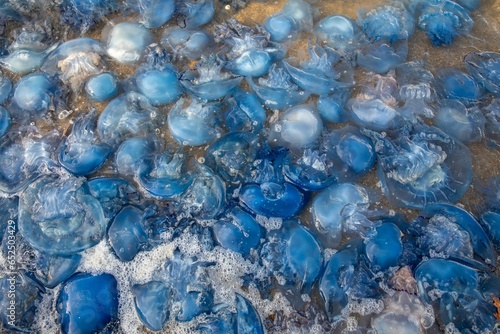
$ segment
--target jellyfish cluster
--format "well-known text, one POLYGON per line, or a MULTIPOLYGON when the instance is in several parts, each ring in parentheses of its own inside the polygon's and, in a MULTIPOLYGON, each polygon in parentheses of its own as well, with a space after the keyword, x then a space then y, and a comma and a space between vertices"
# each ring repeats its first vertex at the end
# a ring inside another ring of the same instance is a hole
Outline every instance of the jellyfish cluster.
POLYGON ((321 1, 283 0, 271 14, 259 15, 260 22, 245 22, 243 13, 272 4, 239 0, 64 0, 53 2, 6 0, 0 2, 0 332, 5 333, 266 333, 490 333, 500 329, 500 283, 497 255, 500 250, 500 172, 495 162, 490 180, 482 183, 473 173, 476 161, 470 147, 479 147, 494 156, 500 145, 500 34, 491 51, 464 52, 462 63, 436 69, 425 54, 416 56, 411 43, 426 43, 428 53, 471 38, 476 8, 491 5, 469 0, 395 0, 359 9, 355 18, 320 10, 321 1), (474 206, 459 202, 472 190, 481 203, 474 206))

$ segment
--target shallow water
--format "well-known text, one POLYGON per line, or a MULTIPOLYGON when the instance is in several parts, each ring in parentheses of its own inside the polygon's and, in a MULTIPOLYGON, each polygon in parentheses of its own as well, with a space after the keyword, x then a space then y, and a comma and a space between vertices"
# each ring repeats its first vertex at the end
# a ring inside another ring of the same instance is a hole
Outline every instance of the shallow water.
MULTIPOLYGON (((124 263, 115 257, 106 240, 83 252, 83 260, 78 271, 96 274, 105 272, 113 274, 117 279, 120 292, 119 309, 119 321, 113 329, 112 333, 150 333, 141 323, 136 313, 131 292, 132 284, 149 282, 157 273, 158 269, 167 259, 172 257, 175 249, 179 248, 183 253, 218 263, 208 271, 215 291, 215 303, 229 303, 231 311, 235 311, 234 292, 240 293, 249 299, 260 314, 268 333, 290 333, 294 332, 311 333, 337 332, 341 330, 321 327, 325 320, 318 316, 300 315, 295 312, 289 301, 279 292, 270 300, 262 299, 256 289, 242 289, 242 275, 262 269, 237 254, 220 248, 210 252, 203 250, 198 239, 187 234, 179 238, 148 251, 140 252, 132 261, 124 263), (281 328, 275 325, 283 317, 281 328)), ((443 67, 457 67, 465 71, 463 57, 470 52, 491 51, 500 53, 500 0, 485 0, 472 14, 475 24, 470 36, 461 36, 449 47, 433 47, 422 31, 417 29, 409 41, 408 61, 421 59, 427 53, 427 65, 432 72, 443 67)), ((484 205, 480 190, 491 176, 500 175, 500 148, 491 148, 483 142, 468 145, 471 152, 474 177, 472 185, 458 204, 476 215, 483 211, 484 205)), ((281 10, 286 0, 270 2, 252 2, 238 12, 219 3, 214 22, 219 23, 232 16, 247 25, 262 24, 265 18, 281 10)), ((55 310, 56 297, 60 291, 61 286, 47 290, 35 319, 34 331, 38 333, 60 333, 55 310)), ((355 19, 358 7, 375 5, 380 1, 333 1, 321 0, 313 4, 319 13, 315 22, 329 15, 342 14, 355 19)), ((70 99, 71 116, 65 119, 58 119, 54 114, 51 121, 41 120, 36 123, 44 131, 54 128, 66 133, 72 124, 69 119, 81 112, 87 112, 91 103, 82 92, 70 99)), ((199 320, 180 324, 171 319, 160 333, 192 333, 199 320)), ((309 36, 303 35, 288 48, 288 56, 305 57, 309 36)), ((109 67, 121 80, 133 74, 135 67, 118 65, 109 61, 109 67)), ((380 304, 369 302, 351 306, 352 313, 370 313, 381 310, 380 304)), ((377 189, 381 188, 376 173, 374 170, 358 181, 367 187, 377 189)), ((102 38, 102 31, 106 29, 107 22, 101 22, 85 35, 98 39, 102 38)), ((277 219, 260 218, 260 222, 271 230, 276 229, 282 223, 277 219)), ((174 143, 166 124, 155 131, 169 143, 174 143)), ((74 38, 76 34, 63 27, 58 27, 60 38, 65 40, 74 38)), ((350 328, 354 329, 370 318, 348 317, 350 328)), ((190 149, 187 153, 199 160, 204 156, 204 147, 190 149)), ((411 219, 417 215, 418 211, 407 209, 393 209, 411 219)), ((158 42, 164 28, 175 23, 170 22, 161 28, 152 29, 158 42)), ((113 170, 109 162, 96 175, 112 174, 113 170)), ((308 207, 299 218, 307 225, 310 218, 308 207)), ((367 73, 357 68, 356 78, 359 83, 367 73)), ((92 103, 99 113, 108 103, 92 103)), ((123 20, 116 15, 111 15, 106 19, 114 23, 123 20)), ((321 303, 317 292, 310 297, 313 303, 321 303)), ((382 196, 376 206, 387 207, 387 202, 382 196)), ((192 67, 195 63, 185 62, 184 67, 192 67)), ((316 103, 317 97, 311 97, 308 102, 316 103)), ((429 332, 440 332, 434 326, 429 332)), ((170 110, 171 104, 160 110, 170 110)), ((334 250, 325 250, 331 256, 334 250)), ((329 124, 330 129, 337 126, 329 124)))

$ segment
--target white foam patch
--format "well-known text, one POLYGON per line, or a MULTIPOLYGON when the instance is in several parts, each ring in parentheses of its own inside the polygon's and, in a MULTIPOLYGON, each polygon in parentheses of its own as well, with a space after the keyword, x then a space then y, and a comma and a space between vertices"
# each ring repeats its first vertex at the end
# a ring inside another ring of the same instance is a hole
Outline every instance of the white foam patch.
POLYGON ((62 284, 53 289, 46 289, 46 293, 42 294, 42 298, 37 306, 37 310, 32 327, 35 333, 60 333, 60 326, 58 322, 58 317, 56 309, 56 303, 62 284))
POLYGON ((256 217, 256 221, 268 231, 280 229, 283 222, 283 219, 279 218, 268 218, 264 216, 258 215, 256 217))

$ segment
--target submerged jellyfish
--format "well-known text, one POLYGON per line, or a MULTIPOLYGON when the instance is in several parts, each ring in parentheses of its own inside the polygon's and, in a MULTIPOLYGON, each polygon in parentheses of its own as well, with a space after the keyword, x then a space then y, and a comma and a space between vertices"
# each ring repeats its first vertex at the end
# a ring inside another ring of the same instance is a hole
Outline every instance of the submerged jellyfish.
POLYGON ((87 185, 91 195, 97 199, 100 202, 103 209, 104 215, 107 219, 111 219, 126 205, 131 204, 135 204, 139 202, 139 192, 129 182, 123 179, 115 177, 98 177, 88 180, 87 185))
POLYGON ((214 292, 210 282, 207 270, 211 263, 203 262, 193 257, 186 257, 176 251, 173 258, 167 260, 161 273, 160 277, 170 291, 171 301, 169 306, 170 312, 175 318, 175 320, 183 322, 188 321, 201 314, 210 312, 212 308, 214 300, 213 296, 214 292))
POLYGON ((346 16, 342 15, 330 15, 318 22, 314 33, 316 38, 318 39, 318 43, 326 43, 329 47, 333 48, 342 54, 348 56, 350 56, 358 46, 361 30, 359 26, 353 20, 346 16))
POLYGON ((473 25, 473 21, 470 16, 469 11, 456 2, 448 0, 418 0, 410 3, 409 8, 412 13, 416 16, 416 22, 419 29, 424 30, 432 43, 437 46, 451 44, 458 35, 465 35, 469 33, 473 25))
POLYGON ((259 141, 258 137, 254 134, 246 132, 231 132, 222 137, 209 146, 206 152, 205 157, 206 165, 219 175, 226 181, 230 183, 238 183, 250 179, 250 174, 251 166, 257 156, 259 141))
POLYGON ((360 130, 352 126, 347 126, 338 130, 334 130, 323 138, 322 146, 328 160, 332 165, 331 170, 333 174, 338 181, 353 181, 364 175, 375 165, 376 157, 375 149, 371 140, 360 132, 360 130))
POLYGON ((87 115, 82 115, 76 119, 72 127, 71 134, 64 138, 60 144, 58 157, 61 164, 74 175, 81 176, 87 175, 92 173, 99 169, 104 163, 111 152, 111 147, 104 143, 100 142, 96 132, 96 126, 97 114, 95 110, 91 110, 87 115))
POLYGON ((363 91, 355 97, 350 99, 347 104, 347 109, 351 112, 350 116, 358 125, 362 127, 379 131, 383 131, 393 128, 398 124, 399 116, 397 109, 397 101, 394 96, 397 91, 397 83, 393 76, 389 75, 386 76, 376 75, 369 79, 374 82, 363 86, 363 91))
POLYGON ((267 18, 264 22, 265 29, 269 32, 271 41, 282 43, 294 39, 300 31, 304 31, 311 32, 313 21, 313 11, 310 4, 308 2, 301 0, 288 0, 281 11, 267 18))
POLYGON ((400 40, 393 43, 394 44, 389 43, 385 40, 376 40, 378 41, 365 43, 356 53, 356 61, 358 65, 366 69, 379 74, 384 74, 405 61, 408 53, 408 44, 407 40, 400 40))
POLYGON ((148 163, 142 163, 136 173, 140 186, 150 194, 161 199, 166 199, 174 197, 181 194, 187 190, 189 186, 193 183, 194 177, 193 173, 185 171, 184 155, 179 152, 172 154, 168 151, 155 155, 153 162, 148 163))
POLYGON ((212 219, 217 217, 224 210, 226 203, 226 188, 225 184, 220 177, 214 174, 212 170, 203 164, 195 162, 195 173, 194 178, 191 184, 183 194, 180 200, 181 208, 182 206, 184 212, 189 213, 193 216, 202 219, 212 219))
POLYGON ((283 113, 281 115, 279 120, 271 128, 272 132, 269 137, 269 141, 292 149, 297 148, 299 149, 309 147, 319 139, 323 129, 323 123, 316 109, 310 105, 298 105, 288 109, 283 113))
POLYGON ((213 0, 203 0, 199 1, 185 1, 181 2, 178 8, 179 16, 177 20, 180 27, 190 29, 198 27, 209 23, 212 19, 215 13, 215 6, 213 0))
POLYGON ((466 55, 464 59, 465 64, 468 71, 483 88, 495 96, 500 98, 500 53, 490 52, 475 53, 473 52, 466 55))
POLYGON ((239 253, 245 256, 249 254, 251 250, 256 248, 260 242, 260 239, 264 237, 264 233, 263 229, 255 219, 249 214, 237 207, 234 207, 228 210, 224 218, 218 220, 212 227, 215 239, 222 247, 226 248, 239 253))
POLYGON ((267 241, 262 247, 260 255, 263 265, 272 273, 277 276, 281 276, 282 280, 278 282, 286 290, 292 291, 296 294, 309 293, 312 287, 318 278, 323 266, 323 261, 321 253, 322 247, 314 235, 306 228, 301 225, 299 221, 293 220, 285 220, 280 229, 268 233, 267 237, 267 241))
POLYGON ((262 129, 266 120, 266 111, 261 103, 255 94, 239 90, 233 93, 231 98, 226 99, 227 107, 225 118, 225 125, 229 128, 230 132, 241 131, 248 131, 256 133, 259 133, 262 129))
POLYGON ((368 130, 364 133, 371 137, 374 143, 378 157, 378 174, 382 184, 382 189, 389 201, 397 206, 415 208, 421 208, 430 203, 445 202, 453 203, 460 199, 469 187, 472 177, 472 169, 468 149, 462 144, 436 128, 423 125, 416 125, 403 130, 396 140, 368 130))
POLYGON ((54 131, 50 132, 43 136, 36 127, 26 126, 9 132, 0 139, 0 190, 7 193, 12 194, 22 190, 43 174, 44 166, 48 168, 55 166, 52 155, 59 139, 58 133, 54 131))
POLYGON ((226 69, 237 75, 256 77, 264 75, 267 73, 272 63, 282 58, 286 52, 269 44, 269 34, 262 27, 251 28, 242 24, 235 19, 230 19, 216 28, 215 37, 215 42, 222 42, 226 45, 227 51, 225 55, 228 61, 225 65, 226 69))
POLYGON ((11 120, 9 112, 4 108, 0 106, 0 138, 6 133, 10 126, 11 122, 11 120))
POLYGON ((477 142, 481 141, 484 135, 484 127, 486 121, 480 109, 476 107, 467 108, 460 102, 456 100, 441 100, 436 112, 435 125, 446 133, 466 144, 473 142, 477 142))
POLYGON ((301 157, 293 161, 289 158, 283 165, 283 173, 285 176, 286 180, 306 191, 315 191, 325 188, 335 181, 333 166, 327 157, 326 153, 318 150, 305 149, 301 157))
POLYGON ((164 283, 160 281, 151 281, 144 284, 136 284, 132 286, 132 293, 134 297, 134 305, 141 322, 149 329, 153 331, 158 331, 162 329, 168 318, 170 313, 168 307, 169 291, 164 283))
POLYGON ((133 0, 126 4, 134 10, 139 12, 141 17, 139 21, 141 23, 147 28, 157 28, 161 26, 170 20, 174 16, 176 8, 176 4, 174 0, 133 0))
POLYGON ((118 5, 116 0, 63 0, 60 4, 61 12, 60 17, 62 22, 66 23, 73 29, 83 33, 87 31, 104 16, 118 9, 118 5))
POLYGON ((273 64, 270 68, 267 78, 263 77, 259 78, 257 83, 251 78, 247 78, 247 81, 251 88, 265 106, 275 109, 284 109, 293 106, 306 100, 310 95, 310 93, 302 90, 299 86, 293 83, 290 76, 287 71, 283 68, 273 64))
POLYGON ((40 251, 53 255, 71 255, 95 245, 103 238, 106 228, 106 221, 99 201, 91 196, 84 183, 84 179, 80 178, 49 175, 34 182, 25 190, 20 198, 19 207, 19 229, 21 234, 32 247, 40 251))
POLYGON ((484 115, 486 120, 485 127, 485 136, 488 140, 493 146, 500 145, 500 99, 498 98, 492 100, 490 104, 483 108, 482 111, 484 115))
POLYGON ((201 58, 203 54, 207 54, 212 45, 214 44, 213 37, 203 30, 199 29, 190 29, 174 28, 172 29, 166 29, 161 40, 161 44, 172 51, 175 57, 182 58, 186 58, 190 60, 196 60, 201 58))
POLYGON ((30 49, 16 49, 7 55, 0 58, 0 65, 10 71, 16 74, 26 74, 38 70, 42 65, 46 59, 49 54, 56 49, 58 45, 54 43, 54 45, 42 51, 38 51, 30 49))
POLYGON ((401 3, 395 1, 394 5, 383 5, 371 10, 364 8, 358 10, 358 22, 370 41, 375 42, 379 40, 385 40, 392 44, 397 41, 402 40, 408 40, 414 31, 414 20, 412 16, 401 3))
POLYGON ((309 47, 309 59, 301 62, 300 67, 292 66, 287 60, 283 61, 283 65, 292 78, 295 83, 304 90, 313 94, 322 95, 332 93, 335 89, 352 86, 353 84, 353 72, 349 65, 344 63, 341 59, 338 53, 328 46, 323 46, 316 45, 309 47))
POLYGON ((11 102, 11 110, 13 118, 22 123, 31 120, 35 120, 45 115, 51 106, 53 102, 57 87, 56 83, 51 78, 45 74, 35 73, 23 77, 19 80, 14 88, 13 95, 11 102))
POLYGON ((415 277, 418 283, 419 295, 422 300, 432 305, 436 315, 437 321, 443 326, 453 323, 457 330, 468 330, 472 328, 476 328, 480 331, 491 331, 497 321, 494 315, 495 309, 492 303, 486 301, 479 291, 479 280, 478 273, 471 268, 454 261, 436 258, 422 261, 415 271, 415 277), (440 298, 431 298, 436 295, 440 298))
POLYGON ((99 102, 103 102, 112 98, 116 96, 119 90, 119 86, 118 79, 112 72, 104 72, 91 77, 87 82, 85 86, 85 90, 88 97, 92 100, 99 102))
POLYGON ((321 237, 323 243, 327 246, 337 247, 340 242, 345 223, 351 216, 355 216, 359 211, 363 211, 370 204, 367 190, 360 185, 349 183, 341 183, 332 185, 319 193, 312 201, 311 212, 316 230, 321 237))
POLYGON ((109 33, 106 50, 108 55, 120 63, 127 65, 131 65, 138 62, 144 55, 147 46, 150 45, 153 40, 152 33, 147 28, 140 24, 131 22, 123 22, 114 26, 109 33))
POLYGON ((148 99, 142 95, 135 92, 119 95, 108 104, 99 117, 97 125, 97 130, 101 140, 114 146, 126 139, 127 137, 145 135, 152 133, 157 116, 158 111, 150 104, 148 99))
POLYGON ((455 68, 442 68, 437 71, 434 77, 434 82, 436 91, 439 96, 444 99, 450 99, 457 100, 466 105, 472 104, 478 101, 482 94, 481 88, 474 78, 463 72, 455 68))
POLYGON ((148 240, 143 220, 143 212, 140 210, 132 206, 126 206, 114 217, 109 226, 107 233, 109 242, 113 250, 119 259, 124 262, 131 261, 142 248, 144 248, 148 240))
POLYGON ((332 257, 326 265, 319 283, 319 290, 325 310, 330 320, 335 321, 340 320, 342 310, 349 305, 349 301, 364 298, 378 298, 380 293, 378 285, 374 280, 373 273, 368 268, 364 260, 364 245, 362 239, 354 239, 344 246, 336 253, 332 257))
POLYGON ((89 333, 102 331, 109 324, 118 318, 118 301, 119 297, 118 284, 114 276, 106 273, 94 276, 89 274, 81 273, 75 275, 65 282, 57 301, 57 309, 61 322, 60 321, 62 333, 72 333, 84 331, 89 333))
POLYGON ((221 99, 235 90, 242 80, 242 77, 237 77, 223 71, 224 62, 216 56, 212 55, 207 58, 202 58, 196 65, 196 70, 189 70, 182 73, 180 77, 181 84, 192 94, 202 99, 211 101, 214 100, 221 99))
POLYGON ((101 43, 91 38, 83 37, 85 38, 77 38, 66 42, 60 45, 47 59, 41 69, 50 75, 58 75, 61 80, 75 91, 81 88, 88 78, 101 72, 103 67, 103 62, 102 57, 106 51, 101 43))
POLYGON ((197 146, 206 145, 211 143, 221 136, 221 130, 218 126, 218 115, 220 112, 218 105, 213 103, 204 103, 199 102, 195 99, 191 100, 190 104, 186 107, 186 100, 182 98, 174 105, 168 115, 168 126, 172 137, 182 145, 187 146, 197 146))

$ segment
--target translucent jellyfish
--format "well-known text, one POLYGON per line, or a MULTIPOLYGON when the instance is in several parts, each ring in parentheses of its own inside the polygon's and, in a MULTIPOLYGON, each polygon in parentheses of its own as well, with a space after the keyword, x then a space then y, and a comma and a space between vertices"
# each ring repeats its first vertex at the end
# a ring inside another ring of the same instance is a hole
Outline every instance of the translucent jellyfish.
POLYGON ((493 211, 485 211, 480 217, 480 222, 487 232, 497 252, 500 250, 500 213, 493 211))
POLYGON ((34 73, 23 77, 19 80, 14 88, 14 90, 11 102, 11 111, 13 118, 22 123, 31 120, 35 120, 45 115, 53 103, 54 96, 57 86, 50 77, 45 74, 34 73))
POLYGON ((221 136, 222 131, 218 125, 218 120, 220 112, 219 106, 214 103, 203 103, 193 98, 189 103, 186 99, 180 98, 170 111, 168 115, 168 126, 172 137, 182 145, 187 146, 198 146, 210 144, 221 136))
POLYGON ((416 297, 405 292, 400 292, 388 297, 384 298, 384 302, 385 308, 381 313, 373 317, 371 321, 371 325, 378 333, 393 334, 407 333, 408 334, 418 334, 425 333, 434 323, 434 313, 416 297))
POLYGON ((169 297, 169 291, 164 283, 160 281, 151 281, 144 284, 136 284, 132 286, 132 293, 134 297, 134 305, 141 322, 149 329, 153 331, 160 331, 165 324, 170 314, 168 307, 169 297))
POLYGON ((285 290, 289 290, 296 294, 300 294, 309 293, 312 287, 318 278, 323 266, 323 261, 321 253, 322 247, 313 234, 296 220, 285 220, 280 229, 269 232, 267 236, 267 241, 262 247, 260 254, 263 265, 276 277, 283 279, 279 283, 285 290))
POLYGON ((119 86, 118 79, 112 72, 104 72, 91 77, 87 82, 85 86, 85 90, 88 97, 92 100, 99 102, 103 102, 110 99, 114 97, 118 94, 119 90, 119 86))
POLYGON ((464 60, 467 70, 484 89, 497 97, 500 97, 500 53, 490 52, 475 53, 471 52, 465 56, 464 60))
POLYGON ((247 81, 251 88, 265 106, 275 109, 283 109, 291 107, 304 101, 309 97, 311 93, 304 91, 297 85, 291 81, 291 77, 285 69, 274 64, 270 67, 268 76, 259 78, 257 83, 251 78, 247 78, 247 81))
POLYGON ((485 136, 488 140, 488 142, 494 146, 496 145, 500 145, 500 99, 497 98, 492 100, 490 104, 483 108, 482 111, 484 115, 486 120, 485 127, 485 136))
POLYGON ((325 188, 335 181, 334 173, 331 162, 327 158, 327 156, 323 151, 307 149, 303 151, 302 156, 295 160, 289 159, 283 164, 283 172, 287 180, 297 186, 306 191, 317 191, 325 188))
POLYGON ((0 106, 0 139, 6 133, 10 126, 11 122, 11 120, 9 112, 4 108, 0 106))
POLYGON ((437 71, 434 77, 434 82, 436 91, 439 96, 444 99, 452 99, 457 100, 467 105, 477 102, 482 94, 481 88, 474 78, 463 72, 455 68, 442 68, 437 71))
POLYGON ((59 5, 61 9, 60 20, 68 25, 73 29, 82 33, 86 32, 90 29, 104 16, 118 9, 118 5, 116 0, 64 0, 59 5))
POLYGON ((407 40, 403 40, 397 41, 391 44, 385 40, 376 40, 378 41, 365 43, 356 53, 356 61, 358 65, 374 73, 383 74, 394 68, 405 61, 408 53, 408 44, 407 40))
POLYGON ((10 78, 5 78, 7 77, 0 76, 0 104, 3 104, 7 99, 10 95, 12 91, 12 82, 10 78))
POLYGON ((311 212, 316 230, 318 231, 325 246, 337 247, 342 237, 343 226, 345 221, 358 212, 366 208, 369 204, 369 198, 368 193, 365 188, 359 185, 348 183, 340 183, 331 186, 322 191, 313 199, 312 203, 311 212))
POLYGON ((434 109, 429 104, 434 101, 434 91, 431 85, 432 85, 434 78, 433 74, 425 68, 426 56, 422 60, 412 61, 396 66, 396 75, 399 86, 399 90, 398 99, 406 104, 398 110, 404 119, 411 121, 415 119, 415 116, 422 115, 431 119, 434 115, 434 109))
POLYGON ((451 136, 466 144, 474 142, 478 142, 482 140, 484 135, 484 126, 486 121, 480 109, 476 107, 467 108, 460 102, 456 100, 441 100, 437 109, 434 125, 451 136))
POLYGON ((182 73, 180 77, 181 84, 192 94, 202 99, 205 99, 210 101, 222 98, 234 91, 242 80, 242 77, 237 77, 223 71, 224 63, 222 60, 217 57, 212 55, 207 58, 202 58, 196 65, 196 70, 189 70, 182 73))
POLYGON ((387 130, 395 127, 398 123, 399 119, 399 115, 397 111, 397 101, 394 96, 397 92, 397 83, 392 75, 383 76, 379 75, 374 75, 367 84, 362 86, 362 92, 355 97, 349 100, 346 107, 351 112, 350 116, 352 120, 362 127, 379 131, 387 130))
POLYGON ((436 128, 423 125, 418 125, 405 130, 395 139, 370 131, 364 132, 371 137, 374 143, 378 158, 378 175, 382 183, 382 190, 390 202, 400 207, 421 208, 427 204, 441 202, 453 203, 460 199, 469 187, 472 177, 471 161, 468 150, 465 146, 436 128))
POLYGON ((374 281, 373 274, 367 267, 362 259, 364 251, 363 241, 355 238, 333 255, 326 265, 319 283, 319 290, 323 303, 326 312, 331 321, 336 321, 340 319, 342 310, 347 306, 350 300, 354 300, 362 298, 377 298, 380 294, 378 284, 374 281))
POLYGON ((214 43, 213 37, 205 31, 200 29, 193 29, 171 28, 170 29, 166 29, 161 40, 162 45, 173 52, 174 56, 181 58, 186 58, 190 60, 199 60, 204 54, 208 54, 210 49, 214 43))
POLYGON ((54 45, 42 51, 37 51, 29 49, 16 49, 11 52, 6 56, 0 57, 0 66, 8 70, 13 73, 22 75, 38 70, 42 65, 46 59, 49 54, 56 49, 58 45, 54 43, 54 45))
POLYGON ((453 323, 456 329, 461 331, 475 328, 479 331, 491 331, 497 321, 494 315, 496 310, 492 303, 486 301, 479 291, 479 280, 478 273, 474 270, 464 265, 453 261, 442 259, 432 259, 421 262, 415 271, 415 277, 418 283, 419 293, 420 298, 425 302, 433 306, 438 322, 443 326, 453 323))
POLYGON ((209 146, 205 155, 205 161, 206 165, 219 175, 226 181, 230 183, 238 183, 250 179, 250 174, 251 166, 257 156, 259 141, 258 137, 252 133, 244 132, 231 132, 222 137, 209 146))
POLYGON ((61 164, 74 175, 81 176, 87 175, 96 171, 104 164, 111 152, 111 147, 104 143, 100 142, 96 132, 96 126, 97 114, 94 109, 88 113, 81 115, 75 119, 72 128, 71 133, 62 140, 59 149, 58 159, 61 164))
POLYGON ((228 210, 224 218, 218 220, 212 227, 216 242, 223 247, 246 256, 250 253, 251 249, 256 249, 256 248, 260 242, 260 239, 264 237, 264 231, 258 222, 249 214, 237 207, 234 207, 228 210))
POLYGON ((219 176, 215 175, 211 169, 204 165, 195 161, 194 178, 191 184, 183 194, 180 200, 180 206, 184 212, 200 219, 214 219, 223 211, 226 205, 226 188, 225 184, 219 176))
POLYGON ((190 29, 198 27, 204 25, 208 23, 213 19, 215 12, 215 6, 213 0, 202 0, 200 1, 186 1, 182 2, 178 8, 179 17, 177 18, 178 24, 181 28, 186 28, 190 29))
POLYGON ((345 121, 347 117, 347 113, 345 109, 345 105, 351 95, 348 89, 338 89, 340 90, 335 90, 332 94, 320 96, 317 103, 317 108, 323 120, 328 122, 335 123, 341 123, 345 121))
POLYGON ((295 83, 304 90, 311 93, 320 95, 332 93, 335 89, 352 86, 354 82, 352 69, 349 65, 342 62, 337 52, 327 46, 320 46, 316 45, 309 47, 309 59, 301 62, 299 67, 292 66, 288 61, 283 61, 283 65, 292 78, 295 83))
POLYGON ((278 60, 281 60, 284 55, 285 51, 275 47, 269 43, 269 34, 261 27, 252 28, 244 25, 235 19, 231 18, 222 24, 216 27, 215 36, 215 41, 225 43, 225 56, 228 61, 225 65, 226 69, 237 75, 256 77, 264 75, 267 73, 272 63, 278 60))
MULTIPOLYGON (((427 219, 436 219, 432 225, 448 225, 451 223, 444 220, 449 220, 452 224, 456 224, 460 233, 455 232, 456 236, 449 236, 443 235, 442 241, 437 241, 441 247, 446 245, 443 240, 449 240, 450 243, 457 243, 465 238, 470 238, 465 242, 469 242, 474 252, 488 264, 494 265, 495 261, 495 257, 492 245, 486 233, 476 219, 468 212, 454 205, 453 204, 435 204, 427 205, 421 213, 419 217, 427 219), (464 236, 464 231, 467 236, 464 236)), ((464 255, 472 259, 472 253, 464 254, 458 249, 451 249, 449 254, 453 256, 464 255)), ((431 235, 428 239, 432 239, 431 235)))
POLYGON ((74 254, 97 244, 104 236, 106 229, 106 221, 99 201, 91 196, 84 183, 84 179, 51 175, 42 178, 29 185, 20 198, 19 207, 19 231, 26 240, 34 249, 53 255, 61 255, 65 256, 74 254))
POLYGON ((358 45, 361 32, 360 27, 353 20, 346 16, 342 15, 331 15, 319 21, 315 28, 314 35, 318 39, 318 43, 326 43, 329 47, 333 48, 345 56, 353 55, 352 54, 358 45))
POLYGON ((50 75, 58 75, 63 82, 71 87, 73 91, 77 91, 84 85, 88 78, 101 72, 103 67, 103 57, 105 50, 101 43, 91 38, 84 37, 70 40, 60 45, 47 59, 41 69, 50 75))
POLYGON ((391 267, 395 267, 399 265, 399 259, 403 251, 403 245, 401 239, 401 232, 395 224, 386 221, 374 229, 374 233, 366 242, 365 249, 367 257, 371 265, 375 270, 378 268, 385 270, 391 267))
POLYGON ((151 32, 141 24, 130 22, 122 22, 114 26, 109 33, 107 41, 107 48, 106 50, 108 55, 120 63, 127 65, 131 65, 138 62, 144 56, 147 46, 151 44, 153 40, 153 36, 151 32))
POLYGON ((121 261, 126 262, 133 260, 139 251, 146 245, 148 240, 143 220, 143 212, 140 210, 132 206, 125 206, 113 219, 110 224, 107 233, 109 242, 114 252, 121 261))
POLYGON ((52 155, 59 140, 59 134, 54 131, 47 133, 44 137, 36 127, 27 126, 9 132, 0 139, 0 190, 7 193, 12 194, 22 190, 43 174, 44 167, 50 168, 56 165, 52 159, 52 155))
POLYGON ((6 332, 18 332, 22 331, 29 332, 35 319, 38 303, 42 300, 42 296, 45 290, 40 283, 29 275, 23 272, 4 276, 0 278, 0 292, 3 292, 0 296, 0 319, 2 326, 6 332), (13 305, 15 310, 12 311, 13 305), (15 301, 15 305, 11 303, 15 301), (13 295, 13 298, 9 297, 13 295))
POLYGON ((127 181, 123 179, 115 177, 99 177, 88 180, 87 184, 90 194, 100 202, 103 209, 104 214, 107 219, 112 219, 125 205, 132 204, 136 204, 139 200, 139 195, 137 190, 127 181))
POLYGON ((375 165, 376 157, 375 149, 371 139, 361 133, 360 130, 352 126, 348 126, 332 131, 326 135, 321 144, 328 160, 332 165, 331 170, 336 179, 342 182, 349 181, 353 181, 366 174, 375 165))
POLYGON ((295 39, 299 31, 299 25, 292 16, 279 12, 267 18, 266 19, 263 24, 263 27, 269 32, 271 41, 279 43, 283 43, 295 39))
POLYGON ((79 266, 82 257, 78 253, 70 256, 54 256, 39 252, 37 252, 35 262, 36 269, 35 274, 36 278, 46 287, 51 289, 55 287, 66 280, 75 273, 79 266))
POLYGON ((151 164, 154 158, 155 151, 158 149, 159 144, 155 137, 151 136, 144 137, 136 137, 128 139, 121 144, 118 148, 115 155, 115 162, 116 168, 121 175, 126 176, 136 176, 143 167, 144 169, 146 164, 151 164))
POLYGON ((195 317, 203 313, 207 313, 211 311, 213 304, 213 296, 214 292, 208 276, 208 268, 212 263, 203 262, 193 257, 186 257, 176 251, 173 258, 167 260, 159 276, 170 291, 171 302, 169 307, 171 315, 175 316, 175 320, 183 322, 192 320, 195 317))
POLYGON ((401 3, 395 1, 394 5, 381 5, 373 9, 369 10, 365 8, 358 9, 358 22, 364 32, 370 41, 375 42, 379 40, 385 40, 392 44, 397 41, 402 40, 408 40, 414 31, 414 20, 412 16, 401 3))
POLYGON ((415 15, 418 28, 425 31, 427 36, 434 45, 438 46, 451 44, 457 36, 468 34, 472 28, 473 22, 468 10, 463 7, 457 2, 448 0, 420 0, 409 3, 409 10, 415 15))
POLYGON ((140 18, 139 22, 143 24, 147 28, 157 28, 161 26, 170 20, 174 16, 176 8, 176 4, 174 0, 133 0, 126 4, 136 11, 140 12, 140 18))
POLYGON ((138 181, 141 187, 150 194, 161 199, 168 199, 181 194, 187 190, 189 186, 193 183, 194 177, 193 173, 185 171, 184 155, 180 152, 172 153, 167 151, 156 155, 152 163, 142 163, 137 175, 138 181))
POLYGON ((118 318, 118 305, 119 293, 116 279, 111 275, 106 273, 94 276, 89 274, 80 273, 75 275, 65 282, 57 301, 56 306, 60 319, 61 329, 63 333, 72 333, 80 331, 91 332, 97 332, 101 331, 109 324, 118 318))
POLYGON ((267 182, 260 184, 244 184, 239 193, 239 200, 242 205, 253 213, 267 217, 273 217, 286 218, 294 216, 302 209, 305 202, 305 196, 303 192, 290 183, 286 182, 283 183, 267 182))
POLYGON ((317 142, 323 130, 323 123, 315 107, 308 105, 298 105, 288 109, 280 115, 280 119, 275 124, 271 126, 272 133, 269 136, 269 142, 279 144, 291 149, 297 149, 306 148, 317 142))
POLYGON ((133 92, 121 95, 110 101, 99 117, 97 125, 97 130, 101 139, 105 142, 115 146, 124 140, 128 137, 135 136, 147 135, 154 132, 154 125, 158 115, 157 109, 152 106, 147 98, 140 94, 133 92))
POLYGON ((266 111, 256 95, 242 90, 239 90, 232 94, 232 98, 227 99, 226 102, 228 106, 225 117, 225 124, 231 132, 240 131, 247 131, 257 133, 259 133, 262 129, 266 120, 266 111))

